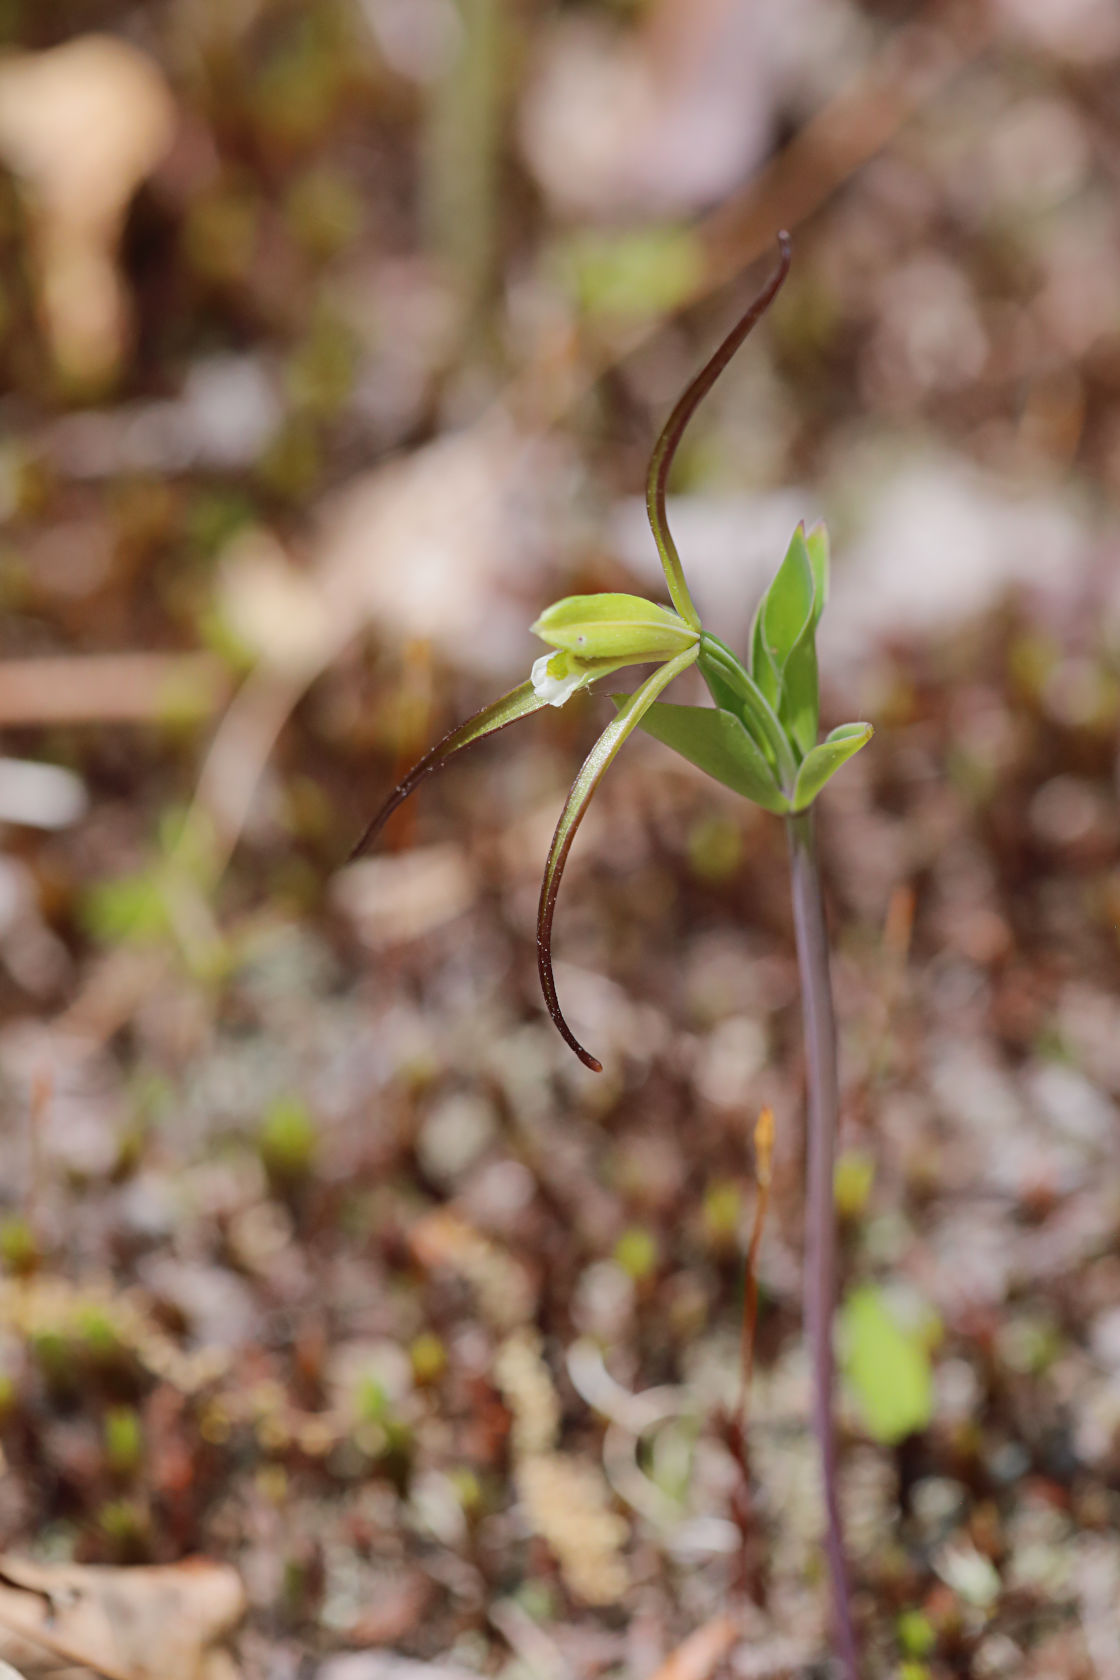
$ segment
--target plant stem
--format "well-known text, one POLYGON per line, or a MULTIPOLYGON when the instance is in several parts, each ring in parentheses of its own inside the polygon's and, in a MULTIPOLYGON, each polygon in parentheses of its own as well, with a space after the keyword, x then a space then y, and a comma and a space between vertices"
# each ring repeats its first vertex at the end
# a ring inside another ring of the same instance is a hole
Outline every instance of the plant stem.
POLYGON ((817 856, 813 810, 788 818, 792 896, 803 1010, 808 1086, 807 1212, 804 1282, 804 1318, 813 1374, 813 1424, 821 1455, 827 1522, 826 1541, 836 1632, 846 1680, 859 1680, 859 1662, 853 1626, 837 1488, 836 1446, 832 1408, 833 1369, 832 1328, 835 1293, 835 1219, 833 1181, 838 1112, 837 1048, 830 976, 828 941, 817 856))

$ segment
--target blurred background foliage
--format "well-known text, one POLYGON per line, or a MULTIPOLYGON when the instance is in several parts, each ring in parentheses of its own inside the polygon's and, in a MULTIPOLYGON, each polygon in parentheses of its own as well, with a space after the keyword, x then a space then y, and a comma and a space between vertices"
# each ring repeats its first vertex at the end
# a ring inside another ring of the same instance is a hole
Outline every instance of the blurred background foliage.
POLYGON ((50 0, 0 0, 0 1089, 8 1160, 0 1241, 0 1541, 56 1557, 140 1561, 205 1550, 237 1561, 250 1593, 245 1672, 382 1644, 492 1672, 648 1674, 681 1636, 741 1600, 747 1637, 728 1673, 807 1673, 824 1640, 796 1299, 801 1210, 797 1010, 779 828, 641 746, 616 767, 582 836, 558 923, 561 989, 608 1071, 586 1077, 542 1022, 531 958, 537 863, 601 701, 580 701, 487 748, 399 816, 381 856, 346 867, 348 847, 395 776, 449 724, 528 670, 540 605, 569 590, 659 586, 639 492, 659 422, 791 226, 795 269, 779 303, 697 420, 674 479, 673 520, 702 614, 738 642, 797 518, 829 520, 838 580, 824 635, 827 716, 871 716, 878 740, 823 815, 837 946, 847 1123, 836 1195, 846 1234, 847 1489, 872 1673, 1092 1676, 1120 1640, 1117 1019, 1120 393, 1120 18, 1113 0, 786 0, 50 0), (748 1138, 762 1102, 778 1116, 749 1464, 729 1448, 742 1250, 756 1200, 748 1138))

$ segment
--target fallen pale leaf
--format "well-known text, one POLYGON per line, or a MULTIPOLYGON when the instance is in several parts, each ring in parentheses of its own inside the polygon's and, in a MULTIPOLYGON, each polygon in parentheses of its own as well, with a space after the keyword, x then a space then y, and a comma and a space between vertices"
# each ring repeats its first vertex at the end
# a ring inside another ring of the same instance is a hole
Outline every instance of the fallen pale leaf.
POLYGON ((109 1680, 210 1680, 215 1648, 239 1621, 246 1604, 241 1580, 231 1567, 199 1558, 168 1566, 124 1568, 43 1565, 6 1554, 0 1558, 0 1661, 11 1659, 28 1680, 57 1671, 60 1659, 78 1670, 107 1676, 109 1680))
POLYGON ((724 1615, 715 1618, 698 1629, 685 1640, 656 1671, 653 1680, 708 1680, 739 1638, 740 1629, 734 1618, 724 1615))
POLYGON ((129 198, 170 147, 175 113, 169 89, 155 62, 125 41, 111 36, 87 35, 42 53, 11 55, 0 68, 0 154, 19 179, 31 207, 40 307, 57 364, 70 379, 96 382, 115 372, 127 337, 129 306, 117 262, 117 246, 129 198))
POLYGON ((318 1669, 315 1680, 478 1680, 476 1672, 458 1666, 439 1662, 430 1664, 401 1657, 388 1651, 373 1650, 331 1658, 318 1669))
POLYGON ((566 210, 604 218, 621 212, 639 216, 678 214, 719 200, 751 171, 766 147, 773 98, 764 31, 752 7, 729 6, 722 0, 655 0, 640 29, 613 33, 581 16, 554 28, 521 112, 521 141, 530 167, 547 194, 566 210))
POLYGON ((476 881, 460 847, 451 842, 399 854, 362 860, 339 873, 332 886, 332 895, 338 907, 352 920, 361 939, 375 950, 416 939, 455 918, 471 907, 476 895, 476 881))

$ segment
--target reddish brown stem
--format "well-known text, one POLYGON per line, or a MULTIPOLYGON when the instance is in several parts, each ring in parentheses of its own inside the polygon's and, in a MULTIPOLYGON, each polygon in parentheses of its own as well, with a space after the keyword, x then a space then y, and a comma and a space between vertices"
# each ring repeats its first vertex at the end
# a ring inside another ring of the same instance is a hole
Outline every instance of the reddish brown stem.
POLYGON ((833 1182, 838 1113, 837 1049, 830 976, 829 949, 816 849, 812 810, 786 820, 790 847, 792 896, 803 1010, 808 1087, 808 1151, 804 1315, 813 1375, 813 1424, 821 1456, 827 1521, 826 1542, 836 1635, 846 1680, 859 1680, 859 1660, 853 1624, 837 1483, 836 1445, 832 1404, 833 1382, 832 1326, 835 1295, 835 1218, 833 1182))

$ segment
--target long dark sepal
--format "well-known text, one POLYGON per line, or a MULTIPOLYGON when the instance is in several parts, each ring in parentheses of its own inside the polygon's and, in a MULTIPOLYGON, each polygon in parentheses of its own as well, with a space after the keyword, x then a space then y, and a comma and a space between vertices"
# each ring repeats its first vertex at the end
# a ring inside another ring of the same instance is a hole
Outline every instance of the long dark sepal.
POLYGON ((388 820, 427 775, 441 767, 452 755, 487 735, 497 732, 549 703, 536 695, 531 682, 527 682, 474 714, 451 731, 413 766, 372 819, 350 854, 350 862, 360 856, 375 840, 388 820))
POLYGON ((558 1002, 551 956, 552 931, 559 886, 574 837, 601 778, 623 744, 664 688, 697 659, 698 649, 695 645, 653 672, 639 690, 632 694, 603 732, 585 760, 570 791, 553 836, 543 878, 537 925, 538 966, 541 985, 548 1012, 562 1037, 584 1065, 595 1072, 602 1071, 602 1064, 582 1046, 568 1025, 558 1002))
POLYGON ((698 630, 700 622, 688 590, 678 552, 668 526, 666 506, 666 489, 673 460, 688 423, 696 409, 773 300, 788 274, 791 256, 791 241, 788 233, 778 232, 779 264, 770 279, 710 359, 687 387, 675 406, 653 450, 647 476, 647 512, 672 600, 679 614, 698 630))

